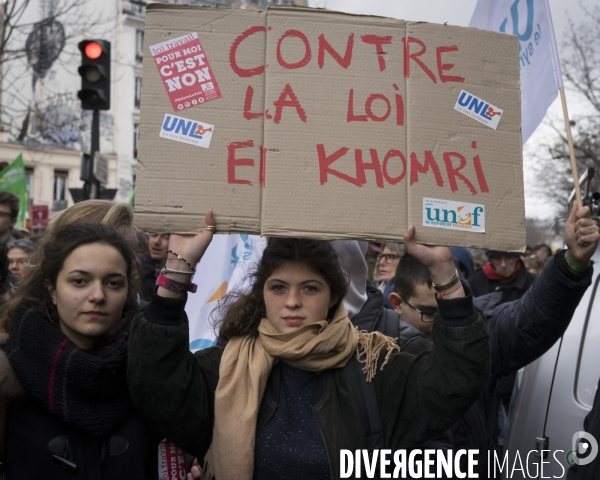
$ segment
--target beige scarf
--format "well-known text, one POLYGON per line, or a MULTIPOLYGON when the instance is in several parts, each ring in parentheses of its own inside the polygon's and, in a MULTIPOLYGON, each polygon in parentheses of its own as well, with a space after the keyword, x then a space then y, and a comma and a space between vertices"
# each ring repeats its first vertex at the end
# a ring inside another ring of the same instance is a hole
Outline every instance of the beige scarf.
POLYGON ((386 364, 392 352, 399 349, 394 340, 378 332, 360 332, 352 325, 342 304, 336 312, 332 321, 322 320, 302 327, 291 333, 282 334, 264 318, 258 328, 259 335, 254 337, 236 337, 230 340, 223 353, 220 365, 220 376, 215 395, 215 405, 213 439, 205 458, 202 479, 233 480, 252 480, 254 466, 254 453, 257 415, 271 370, 276 361, 281 360, 293 367, 308 371, 316 372, 345 366, 355 351, 359 360, 366 365, 363 370, 367 375, 367 380, 371 381, 376 372, 379 355, 382 350, 388 350, 382 368, 386 364))

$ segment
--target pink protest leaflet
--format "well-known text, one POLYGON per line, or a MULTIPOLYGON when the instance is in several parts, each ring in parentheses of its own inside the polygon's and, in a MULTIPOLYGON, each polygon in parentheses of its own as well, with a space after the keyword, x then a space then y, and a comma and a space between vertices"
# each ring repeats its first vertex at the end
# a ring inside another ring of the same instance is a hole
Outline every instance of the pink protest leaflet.
POLYGON ((221 92, 214 76, 208 60, 196 32, 192 33, 150 46, 150 51, 154 59, 173 107, 174 111, 180 111, 222 97, 221 92))

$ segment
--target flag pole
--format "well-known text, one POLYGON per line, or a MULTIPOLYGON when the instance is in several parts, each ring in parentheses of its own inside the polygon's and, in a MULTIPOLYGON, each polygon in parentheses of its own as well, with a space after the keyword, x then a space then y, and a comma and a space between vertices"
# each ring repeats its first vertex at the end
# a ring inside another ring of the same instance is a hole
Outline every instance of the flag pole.
POLYGON ((560 94, 566 131, 573 177, 577 203, 579 207, 582 207, 582 200, 579 182, 579 176, 575 156, 568 112, 566 100, 563 86, 559 90, 560 94))
POLYGON ((550 44, 552 52, 552 60, 556 84, 559 90, 562 106, 570 158, 574 183, 574 187, 576 194, 576 199, 579 207, 582 207, 582 200, 579 182, 579 176, 575 156, 568 112, 562 77, 562 73, 558 53, 551 14, 548 0, 543 0, 542 4, 544 7, 547 18, 550 31, 550 44))

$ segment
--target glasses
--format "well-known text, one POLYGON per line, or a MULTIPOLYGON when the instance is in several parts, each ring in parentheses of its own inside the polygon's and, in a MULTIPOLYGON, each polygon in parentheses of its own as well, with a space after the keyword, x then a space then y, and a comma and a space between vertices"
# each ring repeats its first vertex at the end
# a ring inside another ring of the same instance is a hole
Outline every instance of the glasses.
POLYGON ((376 258, 377 258, 377 263, 389 264, 395 261, 401 257, 399 255, 391 254, 378 254, 376 258))
POLYGON ((434 317, 439 309, 434 309, 425 311, 423 310, 418 309, 411 304, 407 301, 403 299, 402 299, 404 303, 421 315, 421 322, 426 323, 433 323, 434 319, 434 317), (425 317, 427 317, 427 320, 425 320, 425 317))

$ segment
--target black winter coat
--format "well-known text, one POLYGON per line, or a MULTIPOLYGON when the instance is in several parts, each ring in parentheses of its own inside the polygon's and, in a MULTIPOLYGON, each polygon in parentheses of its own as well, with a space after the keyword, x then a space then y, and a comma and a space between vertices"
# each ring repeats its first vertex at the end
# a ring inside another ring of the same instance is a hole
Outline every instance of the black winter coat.
POLYGON ((475 303, 489 320, 492 368, 489 382, 482 396, 452 428, 454 446, 454 450, 463 448, 478 449, 485 454, 480 455, 478 469, 481 478, 487 478, 487 451, 497 448, 496 440, 498 433, 498 405, 496 391, 500 379, 516 371, 532 362, 549 350, 552 346, 564 333, 581 299, 591 282, 592 276, 592 267, 580 275, 571 271, 564 259, 564 252, 558 252, 520 300, 498 305, 503 300, 500 292, 477 298, 475 303))
POLYGON ((6 480, 34 479, 41 478, 45 480, 121 480, 156 480, 158 476, 158 443, 161 438, 138 414, 134 413, 122 423, 106 438, 98 439, 60 420, 26 396, 12 401, 8 407, 8 418, 6 434, 6 480), (66 468, 66 464, 53 457, 53 453, 63 456, 75 465, 76 469, 66 468))
MULTIPOLYGON (((366 290, 368 297, 366 302, 358 313, 350 320, 359 330, 374 331, 379 331, 393 338, 399 337, 397 342, 403 352, 417 355, 434 350, 432 344, 423 336, 421 332, 400 317, 398 313, 385 307, 384 299, 381 291, 374 287, 368 285, 366 290), (395 324, 395 328, 387 324, 391 318, 395 324)), ((447 450, 452 448, 452 437, 450 431, 446 431, 436 437, 429 440, 422 445, 421 449, 447 450)))
MULTIPOLYGON (((402 352, 394 352, 385 368, 377 372, 374 382, 382 419, 381 447, 394 450, 418 448, 422 443, 444 431, 459 418, 481 394, 488 378, 490 356, 486 322, 474 309, 471 296, 463 298, 439 301, 439 317, 434 326, 435 351, 415 356, 402 352)), ((214 347, 193 354, 189 352, 188 324, 184 310, 185 300, 155 296, 143 312, 134 318, 128 347, 129 359, 128 374, 130 389, 136 405, 161 433, 201 460, 211 443, 214 417, 214 394, 217 386, 222 348, 214 347)), ((367 448, 367 440, 362 423, 356 421, 360 414, 350 383, 341 369, 330 369, 319 374, 315 392, 319 401, 313 408, 313 415, 324 440, 333 479, 340 479, 340 449, 354 450, 367 448)), ((264 426, 279 405, 272 389, 266 388, 258 414, 257 428, 264 426)))

